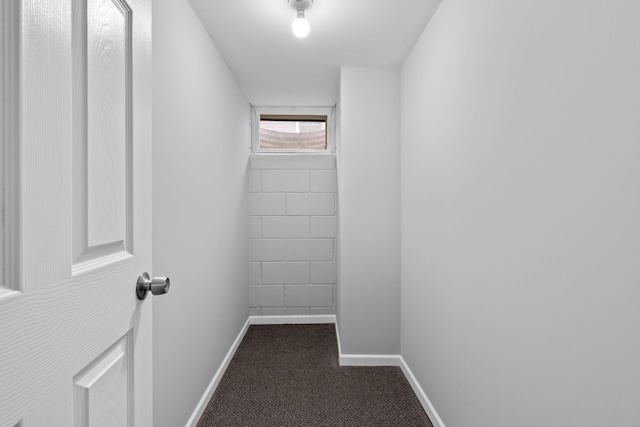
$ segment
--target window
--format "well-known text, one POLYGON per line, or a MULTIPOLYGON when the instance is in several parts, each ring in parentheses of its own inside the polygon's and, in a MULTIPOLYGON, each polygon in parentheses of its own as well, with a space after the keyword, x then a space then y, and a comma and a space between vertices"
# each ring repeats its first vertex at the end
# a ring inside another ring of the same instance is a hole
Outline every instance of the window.
POLYGON ((261 115, 259 125, 259 148, 262 150, 327 150, 326 116, 295 116, 261 115))
POLYGON ((254 107, 252 118, 252 151, 257 152, 266 152, 329 153, 334 152, 334 108, 314 107, 254 107))

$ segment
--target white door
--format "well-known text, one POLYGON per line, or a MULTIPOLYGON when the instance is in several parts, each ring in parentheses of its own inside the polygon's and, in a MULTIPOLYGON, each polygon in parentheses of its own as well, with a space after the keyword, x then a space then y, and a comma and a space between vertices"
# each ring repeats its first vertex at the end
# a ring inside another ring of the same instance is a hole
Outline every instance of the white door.
POLYGON ((3 214, 0 296, 0 427, 152 426, 151 322, 152 298, 137 300, 134 286, 140 273, 151 269, 151 0, 0 0, 0 20, 2 88, 1 111, 3 214))

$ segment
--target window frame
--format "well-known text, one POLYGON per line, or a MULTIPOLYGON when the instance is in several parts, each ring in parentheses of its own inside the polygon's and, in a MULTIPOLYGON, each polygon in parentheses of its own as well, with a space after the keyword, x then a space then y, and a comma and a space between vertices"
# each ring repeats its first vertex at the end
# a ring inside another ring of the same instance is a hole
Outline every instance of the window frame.
POLYGON ((335 153, 335 107, 260 107, 252 106, 251 135, 251 149, 252 153, 264 153, 275 154, 279 153, 286 154, 320 154, 335 153), (259 144, 259 132, 260 119, 262 115, 267 116, 290 116, 294 121, 296 116, 300 116, 302 121, 304 116, 326 116, 326 133, 327 145, 326 149, 260 149, 259 144))

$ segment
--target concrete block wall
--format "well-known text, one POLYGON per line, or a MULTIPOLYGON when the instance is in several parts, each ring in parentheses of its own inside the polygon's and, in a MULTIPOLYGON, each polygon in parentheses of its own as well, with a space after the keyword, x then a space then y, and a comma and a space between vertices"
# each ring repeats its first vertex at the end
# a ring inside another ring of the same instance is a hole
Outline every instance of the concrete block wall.
POLYGON ((249 294, 251 315, 294 315, 335 314, 336 260, 336 193, 337 187, 335 154, 253 154, 250 159, 249 184, 249 294))

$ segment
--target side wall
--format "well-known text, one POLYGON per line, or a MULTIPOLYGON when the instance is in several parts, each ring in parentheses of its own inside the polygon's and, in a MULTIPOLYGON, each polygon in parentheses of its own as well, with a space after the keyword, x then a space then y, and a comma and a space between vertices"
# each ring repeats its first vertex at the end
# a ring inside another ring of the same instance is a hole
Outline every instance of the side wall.
POLYGON ((338 313, 341 349, 344 354, 398 354, 400 350, 400 225, 399 98, 399 70, 395 68, 349 68, 341 69, 341 81, 339 117, 340 137, 338 149, 339 225, 339 283, 340 303, 338 313))
POLYGON ((154 5, 153 30, 154 48, 153 159, 149 159, 149 167, 153 167, 153 274, 170 276, 173 285, 167 295, 154 298, 154 427, 184 426, 248 316, 247 263, 248 256, 247 205, 245 178, 249 153, 249 129, 250 109, 230 71, 186 0, 155 0, 154 5))
POLYGON ((444 0, 402 68, 402 354, 448 427, 640 425, 640 308, 640 42, 640 2, 621 0, 603 2, 570 0, 516 2, 505 0, 444 0))
POLYGON ((249 301, 251 315, 316 315, 335 314, 334 294, 336 281, 335 241, 336 233, 336 166, 335 155, 291 154, 253 154, 250 161, 249 186, 249 301))

